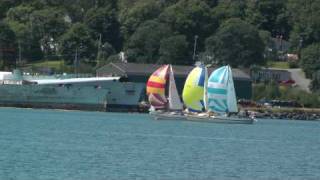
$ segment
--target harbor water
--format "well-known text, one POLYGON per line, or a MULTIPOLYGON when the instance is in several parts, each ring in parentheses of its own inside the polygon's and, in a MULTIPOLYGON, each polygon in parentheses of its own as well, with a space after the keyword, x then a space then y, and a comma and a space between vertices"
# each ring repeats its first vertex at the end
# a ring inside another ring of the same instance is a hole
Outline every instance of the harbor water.
POLYGON ((155 121, 146 114, 137 114, 94 112, 0 108, 0 179, 25 180, 68 179, 72 180, 99 179, 219 179, 320 179, 320 122, 275 120, 260 120, 252 125, 239 125, 170 121, 155 121))

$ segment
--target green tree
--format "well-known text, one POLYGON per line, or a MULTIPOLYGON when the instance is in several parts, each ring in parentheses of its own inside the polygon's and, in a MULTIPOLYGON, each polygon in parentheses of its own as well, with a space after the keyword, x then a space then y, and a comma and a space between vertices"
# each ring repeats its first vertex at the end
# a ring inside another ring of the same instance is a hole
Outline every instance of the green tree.
POLYGON ((190 57, 188 57, 188 43, 185 36, 183 35, 176 35, 178 36, 173 36, 163 39, 162 40, 160 45, 159 56, 160 54, 159 64, 190 64, 190 57))
POLYGON ((61 36, 59 49, 61 54, 64 58, 64 59, 67 63, 68 64, 72 64, 75 58, 76 54, 79 60, 92 61, 96 59, 97 49, 94 42, 91 37, 89 28, 85 25, 84 24, 76 23, 64 34, 61 36))
POLYGON ((288 8, 288 14, 289 12, 291 18, 289 21, 293 27, 293 29, 290 34, 290 40, 292 48, 293 49, 297 50, 301 48, 301 46, 305 47, 314 43, 320 42, 320 1, 310 1, 292 0, 288 0, 287 6, 288 8))
POLYGON ((264 55, 264 56, 266 59, 267 60, 273 60, 277 59, 277 55, 276 46, 273 40, 272 41, 271 33, 269 31, 261 30, 259 31, 259 35, 265 46, 264 55))
POLYGON ((35 60, 39 60, 43 58, 43 54, 40 46, 40 36, 34 35, 32 29, 33 29, 33 25, 31 19, 31 15, 35 9, 35 8, 29 5, 20 5, 10 9, 7 14, 7 16, 5 20, 13 31, 15 32, 17 41, 18 47, 21 53, 21 60, 25 60, 30 61, 35 60))
POLYGON ((246 16, 246 12, 247 6, 246 1, 239 1, 229 0, 225 0, 223 1, 219 1, 217 5, 217 6, 214 7, 213 11, 213 15, 219 22, 219 24, 223 23, 226 20, 232 18, 237 18, 244 19, 246 16))
POLYGON ((7 13, 6 20, 10 22, 13 21, 21 23, 26 24, 30 21, 30 16, 35 9, 34 7, 25 5, 21 5, 9 9, 7 13))
POLYGON ((243 66, 248 67, 253 64, 264 64, 266 60, 262 57, 265 48, 264 44, 260 37, 257 29, 253 26, 239 19, 230 19, 221 25, 216 34, 209 37, 206 41, 206 53, 214 57, 214 61, 219 64, 229 64, 233 66, 243 66))
POLYGON ((161 2, 157 0, 149 0, 147 1, 140 1, 137 3, 132 7, 127 7, 120 11, 120 15, 121 31, 123 35, 125 40, 128 40, 130 37, 135 31, 139 26, 139 25, 148 20, 156 19, 161 12, 161 2))
POLYGON ((156 21, 150 20, 140 25, 139 27, 131 37, 130 37, 127 49, 128 60, 130 61, 148 63, 155 63, 158 61, 159 57, 159 51, 161 40, 165 38, 172 33, 169 27, 162 23, 160 23, 156 21))
POLYGON ((314 92, 319 92, 320 90, 320 70, 317 70, 317 71, 313 73, 312 78, 312 80, 310 86, 310 90, 314 92))
POLYGON ((247 1, 248 9, 247 7, 246 16, 246 20, 250 23, 254 25, 259 29, 265 30, 271 32, 271 34, 274 38, 277 35, 283 35, 286 40, 289 36, 289 33, 291 29, 291 25, 289 23, 289 14, 286 9, 286 4, 287 0, 279 0, 275 1, 265 0, 261 0, 257 1, 247 1))
POLYGON ((211 14, 211 10, 210 6, 203 1, 198 1, 180 0, 179 2, 165 9, 159 16, 160 22, 170 25, 169 26, 172 30, 186 36, 189 46, 189 52, 192 52, 194 39, 197 34, 198 37, 198 51, 202 51, 204 48, 204 42, 205 38, 214 32, 218 26, 218 22, 212 18, 211 14))
POLYGON ((19 0, 1 0, 0 3, 0 20, 4 18, 5 18, 6 14, 9 9, 13 7, 19 3, 19 0))
POLYGON ((38 10, 33 12, 30 17, 31 28, 33 36, 37 39, 39 39, 39 41, 45 55, 45 56, 56 55, 57 46, 59 39, 59 38, 67 29, 68 25, 64 18, 64 11, 61 10, 56 8, 45 8, 47 9, 38 10))
POLYGON ((300 62, 303 69, 306 74, 307 77, 312 78, 312 74, 319 70, 320 70, 320 43, 315 43, 317 44, 313 44, 303 49, 301 55, 301 62, 300 62))
POLYGON ((210 6, 211 8, 217 6, 219 1, 220 0, 202 0, 207 3, 206 4, 210 6))
POLYGON ((103 44, 98 51, 99 51, 98 56, 97 58, 98 62, 97 66, 99 67, 106 64, 107 62, 107 60, 110 56, 115 54, 116 52, 114 48, 113 49, 112 45, 107 42, 103 44))
POLYGON ((15 65, 16 55, 16 45, 15 38, 16 40, 15 34, 10 28, 8 25, 1 21, 0 22, 0 60, 3 67, 5 67, 9 68, 14 66, 15 65))
POLYGON ((110 7, 105 7, 101 8, 93 8, 88 11, 85 16, 85 24, 91 29, 91 33, 94 39, 98 40, 101 34, 102 42, 106 42, 110 43, 113 47, 119 50, 121 49, 120 28, 119 22, 118 22, 115 9, 113 9, 110 7))

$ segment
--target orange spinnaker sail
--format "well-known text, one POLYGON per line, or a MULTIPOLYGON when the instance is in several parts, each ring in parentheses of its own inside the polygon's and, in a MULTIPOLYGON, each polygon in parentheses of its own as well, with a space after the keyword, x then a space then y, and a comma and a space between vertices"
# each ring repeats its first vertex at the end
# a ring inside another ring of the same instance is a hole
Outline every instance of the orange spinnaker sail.
POLYGON ((151 105, 152 106, 157 109, 163 109, 166 107, 167 101, 165 94, 166 84, 168 79, 169 71, 169 65, 163 65, 153 73, 150 77, 147 82, 147 87, 146 91, 151 105))

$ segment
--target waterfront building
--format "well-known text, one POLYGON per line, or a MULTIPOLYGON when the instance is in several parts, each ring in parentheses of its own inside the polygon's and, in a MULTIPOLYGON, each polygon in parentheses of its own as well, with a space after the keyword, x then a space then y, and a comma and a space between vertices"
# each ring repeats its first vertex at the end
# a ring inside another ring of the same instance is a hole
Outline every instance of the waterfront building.
POLYGON ((252 80, 254 80, 254 82, 272 82, 270 81, 278 82, 282 82, 291 80, 291 73, 288 71, 283 69, 269 68, 262 68, 256 71, 252 71, 251 74, 252 80))
MULTIPOLYGON (((136 84, 145 85, 150 75, 157 69, 162 65, 154 64, 148 64, 126 63, 110 63, 96 70, 96 75, 99 77, 103 77, 118 76, 126 78, 130 82, 132 82, 136 84)), ((252 95, 252 82, 250 76, 243 71, 236 68, 232 68, 237 98, 242 99, 251 99, 252 95)), ((184 85, 186 79, 189 72, 192 70, 193 66, 173 65, 174 72, 177 88, 180 95, 181 95, 184 85)), ((208 68, 209 74, 216 68, 208 68)), ((146 97, 142 97, 142 99, 146 97)))

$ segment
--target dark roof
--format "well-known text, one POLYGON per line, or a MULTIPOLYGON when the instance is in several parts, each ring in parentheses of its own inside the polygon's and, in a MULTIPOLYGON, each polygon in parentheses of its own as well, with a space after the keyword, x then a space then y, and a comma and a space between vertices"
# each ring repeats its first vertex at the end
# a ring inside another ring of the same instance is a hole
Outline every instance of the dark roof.
MULTIPOLYGON (((126 76, 135 75, 144 75, 148 76, 152 74, 155 70, 159 68, 161 65, 157 64, 147 64, 127 63, 111 63, 102 67, 97 70, 97 73, 102 72, 110 72, 114 73, 118 75, 128 75, 126 76), (114 69, 111 68, 113 67, 114 69)), ((190 71, 194 68, 194 66, 174 65, 173 64, 173 68, 175 76, 177 76, 186 77, 190 71)), ((250 76, 246 73, 241 70, 236 68, 232 68, 233 76, 236 79, 251 80, 250 76)), ((217 67, 213 68, 209 68, 208 71, 209 74, 217 68, 217 67)))

